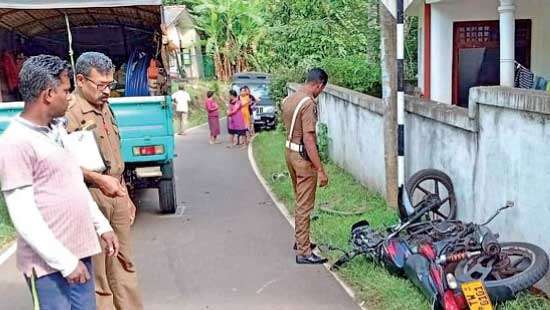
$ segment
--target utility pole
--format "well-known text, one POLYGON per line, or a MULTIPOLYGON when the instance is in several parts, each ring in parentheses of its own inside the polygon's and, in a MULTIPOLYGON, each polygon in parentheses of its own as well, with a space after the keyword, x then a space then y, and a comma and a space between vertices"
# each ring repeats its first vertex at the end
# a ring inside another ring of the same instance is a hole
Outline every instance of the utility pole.
POLYGON ((399 193, 398 189, 397 144, 397 94, 398 86, 397 63, 397 33, 396 20, 391 13, 385 4, 379 5, 381 32, 381 56, 382 78, 382 98, 386 107, 384 115, 384 150, 385 164, 386 186, 386 198, 389 205, 394 208, 398 206, 398 197, 399 193))
POLYGON ((408 205, 408 195, 404 186, 405 176, 405 108, 404 79, 405 79, 404 64, 404 0, 396 0, 396 19, 397 23, 396 27, 397 37, 397 106, 398 142, 397 141, 398 156, 398 184, 399 188, 398 193, 398 206, 408 205))
POLYGON ((380 7, 381 27, 381 49, 383 97, 386 107, 384 119, 386 180, 387 198, 388 204, 394 207, 399 206, 401 211, 410 214, 414 211, 404 185, 405 181, 405 107, 404 84, 405 75, 404 70, 404 32, 405 4, 409 5, 412 0, 383 0, 380 7))

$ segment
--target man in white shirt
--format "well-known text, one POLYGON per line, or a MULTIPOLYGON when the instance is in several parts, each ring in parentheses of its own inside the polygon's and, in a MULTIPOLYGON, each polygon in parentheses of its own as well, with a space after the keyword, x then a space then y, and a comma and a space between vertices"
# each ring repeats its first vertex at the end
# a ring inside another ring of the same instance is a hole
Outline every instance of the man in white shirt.
POLYGON ((191 99, 190 95, 185 91, 184 86, 180 84, 179 86, 179 90, 172 94, 172 98, 175 105, 175 109, 176 119, 178 126, 178 135, 185 135, 185 130, 187 126, 189 109, 189 103, 191 99))
POLYGON ((91 258, 102 251, 98 236, 105 242, 105 250, 108 255, 116 256, 119 246, 118 240, 108 222, 96 205, 85 185, 82 172, 76 160, 63 147, 58 135, 63 122, 58 120, 67 110, 70 85, 68 63, 55 56, 42 55, 29 58, 23 65, 20 74, 20 91, 25 102, 24 112, 15 118, 0 138, 0 182, 10 216, 18 235, 17 266, 27 279, 36 309, 74 309, 96 310, 95 291, 91 258))

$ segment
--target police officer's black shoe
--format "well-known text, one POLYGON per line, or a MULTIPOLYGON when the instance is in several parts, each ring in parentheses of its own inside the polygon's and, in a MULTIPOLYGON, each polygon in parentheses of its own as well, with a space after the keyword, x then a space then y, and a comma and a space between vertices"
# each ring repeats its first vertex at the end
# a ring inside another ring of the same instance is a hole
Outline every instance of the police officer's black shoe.
MULTIPOLYGON (((310 249, 312 250, 316 248, 318 246, 314 243, 310 243, 310 249)), ((295 243, 294 242, 293 249, 294 250, 296 251, 297 249, 297 244, 295 243)))
POLYGON ((329 259, 324 258, 313 253, 311 255, 307 256, 299 256, 301 255, 296 256, 296 263, 299 264, 323 264, 329 261, 327 260, 329 259))

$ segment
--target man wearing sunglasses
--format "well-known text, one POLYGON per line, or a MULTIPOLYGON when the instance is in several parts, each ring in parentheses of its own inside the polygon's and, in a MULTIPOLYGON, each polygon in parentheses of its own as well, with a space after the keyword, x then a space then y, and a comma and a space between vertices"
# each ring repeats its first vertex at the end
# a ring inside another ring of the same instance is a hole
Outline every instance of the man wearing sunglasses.
POLYGON ((95 136, 107 168, 101 172, 83 170, 85 180, 94 199, 105 216, 109 221, 119 239, 120 246, 118 257, 108 257, 103 253, 93 258, 96 290, 97 309, 143 309, 131 247, 130 227, 135 217, 135 207, 127 193, 123 178, 124 166, 120 148, 120 134, 115 119, 108 102, 110 93, 116 85, 113 77, 114 67, 111 60, 105 54, 94 52, 85 52, 78 58, 75 66, 76 82, 75 89, 71 97, 67 115, 69 132, 80 130, 93 130, 95 136))

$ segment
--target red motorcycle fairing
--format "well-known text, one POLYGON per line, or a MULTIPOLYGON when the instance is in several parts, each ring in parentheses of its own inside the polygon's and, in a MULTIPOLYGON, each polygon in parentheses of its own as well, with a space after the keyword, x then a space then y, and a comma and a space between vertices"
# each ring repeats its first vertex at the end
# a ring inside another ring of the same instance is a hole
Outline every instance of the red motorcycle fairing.
POLYGON ((433 262, 435 262, 437 255, 433 246, 431 243, 424 243, 418 246, 418 253, 422 254, 424 256, 428 259, 433 262))
POLYGON ((442 305, 443 303, 443 309, 448 310, 456 310, 467 309, 463 307, 461 308, 459 305, 456 300, 455 294, 450 290, 448 290, 444 293, 442 305))

